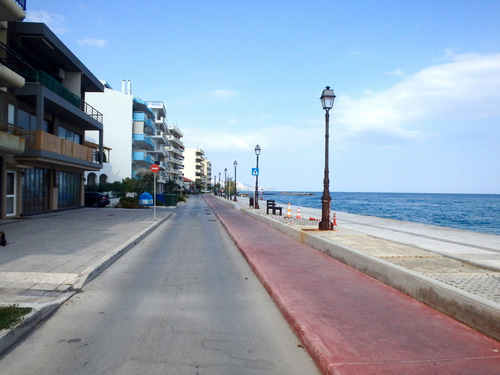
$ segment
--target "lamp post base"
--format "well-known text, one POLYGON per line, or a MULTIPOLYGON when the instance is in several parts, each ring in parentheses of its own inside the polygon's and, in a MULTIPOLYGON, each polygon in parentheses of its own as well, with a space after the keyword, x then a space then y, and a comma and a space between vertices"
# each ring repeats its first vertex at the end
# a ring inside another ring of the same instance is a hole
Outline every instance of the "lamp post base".
POLYGON ((333 227, 331 222, 330 221, 330 205, 331 199, 328 193, 327 189, 326 192, 322 198, 322 218, 319 224, 319 230, 331 230, 333 227))
POLYGON ((319 230, 331 230, 332 228, 331 223, 328 221, 320 221, 319 226, 319 230))

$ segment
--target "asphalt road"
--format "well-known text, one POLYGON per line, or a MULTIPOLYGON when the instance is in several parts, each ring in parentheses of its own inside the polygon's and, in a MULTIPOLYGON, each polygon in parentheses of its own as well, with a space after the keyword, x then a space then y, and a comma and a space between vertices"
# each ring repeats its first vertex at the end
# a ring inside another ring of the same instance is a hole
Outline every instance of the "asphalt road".
POLYGON ((153 375, 212 374, 216 375, 239 374, 320 374, 314 364, 232 242, 211 210, 201 197, 193 197, 166 222, 97 278, 87 285, 26 339, 0 359, 1 374, 93 374, 144 374, 153 375))

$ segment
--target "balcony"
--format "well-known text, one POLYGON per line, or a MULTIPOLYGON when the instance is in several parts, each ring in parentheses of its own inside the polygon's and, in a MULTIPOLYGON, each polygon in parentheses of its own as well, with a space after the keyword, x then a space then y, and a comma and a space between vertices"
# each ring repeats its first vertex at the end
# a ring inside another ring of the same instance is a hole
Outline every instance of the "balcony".
POLYGON ((25 140, 22 136, 24 133, 21 128, 13 125, 9 124, 0 123, 0 154, 5 153, 9 153, 20 154, 25 151, 25 140))
POLYGON ((169 129, 173 136, 177 136, 177 138, 183 137, 183 133, 181 132, 179 128, 173 125, 168 125, 168 129, 169 129))
POLYGON ((134 112, 133 115, 133 121, 136 122, 143 122, 145 125, 145 132, 149 134, 155 134, 156 130, 152 119, 147 117, 145 113, 139 112, 134 112))
POLYGON ((0 20, 5 21, 22 21, 26 16, 26 0, 0 0, 0 20))
POLYGON ((183 142, 178 138, 175 137, 171 135, 167 135, 167 139, 172 143, 174 143, 180 146, 183 146, 183 142))
POLYGON ((155 146, 155 145, 151 138, 148 136, 144 134, 133 134, 133 141, 134 145, 135 145, 146 150, 154 150, 155 146))
POLYGON ((156 140, 157 144, 167 144, 168 142, 166 137, 164 133, 165 132, 161 132, 158 134, 159 133, 152 135, 152 139, 153 138, 156 140))
POLYGON ((134 151, 132 157, 133 163, 138 166, 141 167, 148 167, 154 163, 154 161, 151 155, 144 151, 134 151))
POLYGON ((48 74, 40 70, 28 69, 26 78, 28 82, 34 82, 42 84, 42 85, 79 109, 100 123, 103 124, 103 115, 93 107, 87 103, 48 74))
POLYGON ((29 150, 49 152, 72 158, 81 160, 89 163, 93 163, 93 149, 89 147, 67 140, 40 130, 36 130, 27 132, 26 139, 26 149, 29 150))

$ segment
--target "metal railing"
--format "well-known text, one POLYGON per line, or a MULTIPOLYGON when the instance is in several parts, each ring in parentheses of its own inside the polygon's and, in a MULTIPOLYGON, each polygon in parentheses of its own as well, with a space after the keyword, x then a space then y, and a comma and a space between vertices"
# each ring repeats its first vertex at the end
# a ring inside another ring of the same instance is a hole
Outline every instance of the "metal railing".
POLYGON ((0 132, 2 132, 18 136, 24 136, 25 133, 23 129, 15 125, 11 124, 10 124, 0 121, 0 132))
POLYGON ((16 3, 25 11, 26 11, 26 0, 15 0, 16 3))

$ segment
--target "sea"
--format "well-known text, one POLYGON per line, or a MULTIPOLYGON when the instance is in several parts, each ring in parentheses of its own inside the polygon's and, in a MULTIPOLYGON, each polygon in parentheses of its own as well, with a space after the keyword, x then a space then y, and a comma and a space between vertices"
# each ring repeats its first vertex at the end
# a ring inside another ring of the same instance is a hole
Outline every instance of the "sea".
MULTIPOLYGON (((331 192, 331 211, 379 217, 453 228, 491 234, 500 235, 500 194, 442 194, 420 193, 359 193, 331 192)), ((321 209, 321 200, 322 192, 304 192, 264 191, 264 199, 271 200, 287 205, 306 207, 321 209)))

